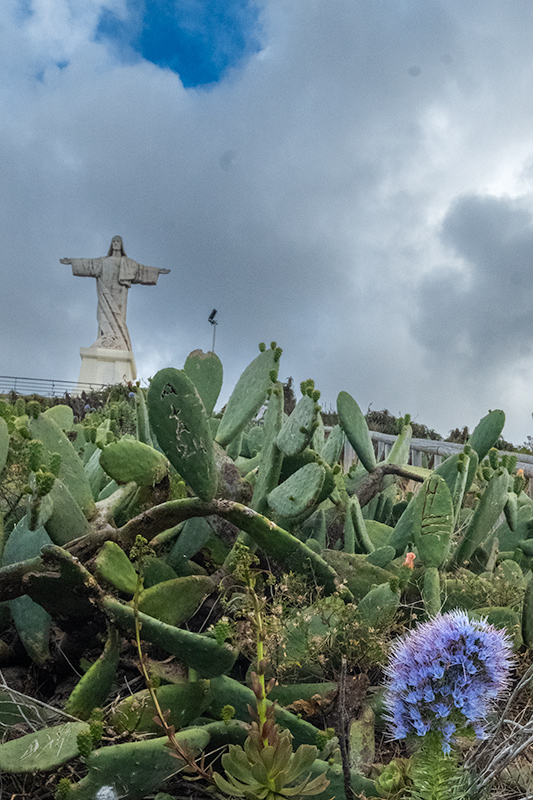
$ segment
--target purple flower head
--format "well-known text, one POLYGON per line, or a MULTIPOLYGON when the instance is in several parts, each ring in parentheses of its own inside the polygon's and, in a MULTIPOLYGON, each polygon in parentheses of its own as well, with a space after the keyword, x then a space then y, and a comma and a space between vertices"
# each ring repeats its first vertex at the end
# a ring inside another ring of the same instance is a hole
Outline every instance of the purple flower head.
POLYGON ((386 684, 385 701, 388 721, 394 739, 401 739, 412 734, 423 738, 430 730, 441 733, 443 752, 449 753, 454 735, 472 731, 481 739, 485 733, 484 723, 494 701, 507 684, 513 660, 511 642, 507 634, 482 620, 470 620, 466 612, 457 609, 420 625, 393 645, 390 662, 386 670, 386 684))

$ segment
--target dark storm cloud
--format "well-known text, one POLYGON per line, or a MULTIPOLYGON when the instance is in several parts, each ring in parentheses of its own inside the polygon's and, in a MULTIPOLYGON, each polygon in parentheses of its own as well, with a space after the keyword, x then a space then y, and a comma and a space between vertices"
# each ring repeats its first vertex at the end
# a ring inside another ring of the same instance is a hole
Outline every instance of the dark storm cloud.
POLYGON ((533 222, 530 212, 520 202, 507 199, 472 195, 460 198, 453 205, 444 219, 441 236, 443 242, 458 258, 455 268, 442 267, 422 281, 419 291, 420 317, 415 329, 428 351, 428 359, 438 364, 440 370, 444 362, 453 367, 485 374, 518 357, 531 354, 533 343, 533 330, 530 323, 533 304, 533 222), (435 325, 435 317, 441 319, 443 324, 435 325))

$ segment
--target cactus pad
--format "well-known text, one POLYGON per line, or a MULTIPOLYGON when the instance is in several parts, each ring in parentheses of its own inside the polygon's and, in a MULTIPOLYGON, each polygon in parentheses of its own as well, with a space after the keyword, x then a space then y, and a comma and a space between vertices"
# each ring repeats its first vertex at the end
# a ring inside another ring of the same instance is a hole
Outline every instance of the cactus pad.
POLYGON ((248 366, 241 375, 229 399, 215 438, 218 443, 224 447, 235 437, 256 414, 266 399, 268 389, 272 384, 271 371, 275 370, 277 376, 279 354, 275 350, 267 349, 259 354, 248 366))
MULTIPOLYGON (((140 613, 139 618, 142 624, 142 638, 155 644, 171 654, 175 655, 188 666, 196 670, 200 676, 208 678, 218 676, 232 667, 237 655, 232 650, 225 646, 218 645, 216 641, 206 636, 177 628, 155 619, 145 614, 140 613)), ((126 631, 133 632, 135 628, 134 614, 133 609, 109 597, 103 601, 104 608, 116 624, 126 631)))
POLYGON ((168 473, 168 461, 163 455, 152 447, 141 442, 123 437, 119 440, 108 445, 103 449, 100 459, 100 465, 107 474, 118 483, 122 484, 134 481, 140 486, 152 486, 160 482, 168 473))
POLYGON ((278 435, 276 442, 279 449, 283 452, 285 456, 292 457, 303 451, 311 441, 313 434, 313 425, 316 414, 316 405, 313 399, 305 394, 298 402, 290 416, 283 425, 278 435))
POLYGON ((269 494, 268 499, 268 504, 279 516, 287 518, 297 518, 313 507, 321 492, 325 477, 325 468, 317 463, 312 463, 304 466, 292 475, 269 494))
MULTIPOLYGON (((188 725, 208 707, 210 701, 209 692, 209 680, 196 681, 168 684, 158 687, 156 693, 159 704, 164 712, 169 711, 168 723, 178 729, 182 728, 188 725)), ((125 698, 114 707, 109 719, 109 724, 119 733, 126 731, 130 732, 156 733, 161 731, 161 727, 154 720, 156 710, 148 690, 144 689, 125 698)))
POLYGON ((89 730, 89 726, 83 722, 68 722, 57 726, 45 728, 41 730, 4 743, 0 745, 0 770, 9 773, 25 773, 51 770, 78 756, 79 752, 77 737, 81 733, 89 730))
POLYGON ((223 380, 223 369, 222 364, 218 356, 212 351, 206 353, 198 349, 191 352, 186 359, 183 370, 193 383, 204 405, 208 417, 210 417, 213 411, 221 389, 223 380))
POLYGON ((148 393, 148 406, 150 422, 161 448, 174 467, 202 500, 209 500, 214 497, 217 486, 217 476, 213 445, 208 418, 203 404, 192 382, 184 372, 170 368, 158 372, 152 379, 148 393))
POLYGON ((63 481, 74 497, 85 515, 89 518, 96 512, 91 488, 83 468, 83 464, 73 446, 64 433, 51 417, 40 414, 37 419, 31 418, 28 423, 32 437, 42 442, 47 459, 54 453, 58 453, 61 457, 61 465, 58 477, 63 481))
POLYGON ((357 403, 351 395, 345 391, 341 391, 337 398, 337 408, 340 424, 353 448, 366 470, 370 472, 374 470, 376 466, 376 460, 373 446, 366 420, 360 408, 357 403))

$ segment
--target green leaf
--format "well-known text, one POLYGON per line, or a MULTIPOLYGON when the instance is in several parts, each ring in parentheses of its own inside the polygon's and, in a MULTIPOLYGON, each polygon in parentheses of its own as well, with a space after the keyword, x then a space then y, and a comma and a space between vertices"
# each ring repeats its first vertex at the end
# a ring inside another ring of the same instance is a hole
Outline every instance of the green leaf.
POLYGON ((309 770, 317 757, 318 753, 316 746, 310 745, 300 745, 293 757, 291 762, 289 776, 289 782, 291 782, 297 778, 303 771, 309 770))
POLYGON ((344 446, 345 438, 344 430, 337 424, 331 431, 320 453, 323 460, 331 467, 335 465, 339 459, 344 446))
POLYGON ((494 410, 489 412, 486 416, 482 418, 474 430, 468 441, 472 448, 477 452, 480 462, 484 459, 491 447, 496 444, 503 429, 505 422, 505 413, 501 410, 494 410))
POLYGON ((114 542, 107 540, 95 559, 95 564, 96 574, 112 585, 121 592, 125 594, 133 595, 136 589, 137 581, 137 574, 132 563, 124 551, 114 542))
POLYGON ((47 458, 54 453, 58 453, 61 457, 61 463, 59 477, 68 488, 83 512, 89 518, 94 515, 96 510, 90 485, 84 471, 83 464, 72 444, 64 433, 51 417, 42 414, 36 419, 30 419, 28 425, 32 437, 41 441, 47 458))
MULTIPOLYGON (((25 648, 32 659, 37 663, 43 663, 49 656, 49 639, 51 623, 51 618, 47 611, 25 594, 8 602, 15 626, 25 648)), ((18 523, 11 533, 5 547, 3 555, 3 565, 7 566, 40 555, 42 547, 52 543, 44 528, 40 527, 33 531, 29 530, 26 515, 18 523)))
POLYGON ((283 459, 283 454, 277 446, 276 439, 282 425, 283 413, 283 389, 281 383, 277 382, 273 387, 264 416, 264 422, 263 426, 264 438, 259 458, 259 473, 255 485, 251 507, 261 513, 267 512, 267 495, 278 485, 283 459))
MULTIPOLYGON (((183 767, 183 760, 174 758, 168 746, 167 736, 102 747, 92 752, 86 760, 88 774, 78 783, 73 786, 68 800, 96 800, 102 788, 112 786, 120 787, 120 796, 126 800, 140 800, 159 789, 165 780, 183 767)), ((207 746, 210 738, 209 733, 201 727, 193 727, 177 733, 176 738, 180 744, 195 756, 207 746)))
POLYGON ((65 706, 66 712, 81 719, 88 719, 93 709, 103 705, 115 679, 120 655, 120 643, 118 635, 115 629, 111 628, 102 654, 83 675, 69 697, 65 706))
POLYGON ((237 745, 229 745, 229 752, 222 757, 222 762, 226 771, 234 776, 242 782, 246 782, 252 779, 251 770, 251 765, 247 756, 241 747, 237 745))
POLYGON ((64 431, 70 431, 74 429, 74 417, 72 407, 65 405, 59 404, 50 408, 49 408, 44 412, 44 416, 49 417, 64 431))
POLYGON ((251 772, 253 779, 259 783, 264 786, 268 785, 268 781, 269 777, 265 765, 260 760, 251 766, 251 772))
POLYGON ((132 439, 123 438, 106 446, 101 453, 100 465, 111 478, 122 484, 134 481, 140 486, 152 486, 158 483, 168 474, 169 466, 167 459, 158 451, 146 444, 132 439))
POLYGON ((213 778, 218 788, 225 793, 231 796, 245 797, 245 792, 243 788, 239 788, 233 781, 231 783, 229 782, 219 774, 215 772, 213 775, 213 778))
POLYGON ((316 414, 315 407, 315 403, 311 397, 305 395, 300 399, 289 417, 283 425, 277 437, 276 443, 279 449, 288 457, 294 456, 303 451, 312 439, 313 433, 312 425, 316 414))

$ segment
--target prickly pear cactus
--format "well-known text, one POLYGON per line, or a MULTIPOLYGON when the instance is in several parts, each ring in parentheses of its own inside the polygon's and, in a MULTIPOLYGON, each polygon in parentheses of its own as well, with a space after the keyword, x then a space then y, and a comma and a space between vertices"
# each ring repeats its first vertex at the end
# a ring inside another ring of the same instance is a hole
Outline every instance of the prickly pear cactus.
MULTIPOLYGON (((239 745, 244 758, 259 741, 268 762, 270 739, 286 742, 284 759, 299 762, 294 746, 305 745, 310 782, 303 787, 259 788, 281 795, 314 794, 322 800, 411 792, 408 761, 376 766, 384 712, 356 679, 362 663, 370 662, 378 683, 387 647, 422 615, 457 608, 485 617, 512 636, 515 649, 533 646, 533 505, 515 459, 492 449, 502 431, 503 411, 491 412, 479 423, 465 448, 434 469, 406 470, 413 428, 406 417, 389 457, 378 466, 365 416, 351 395, 341 391, 337 403, 340 424, 329 431, 322 423, 313 381, 301 384, 303 397, 288 418, 284 414, 284 387, 277 380, 280 351, 273 342, 243 372, 220 420, 212 416, 222 383, 222 367, 215 353, 191 352, 182 370, 167 369, 155 374, 147 393, 138 387, 121 403, 129 425, 127 435, 119 436, 117 403, 100 405, 91 425, 74 423, 70 408, 17 400, 16 406, 0 401, 0 554, 5 546, 0 576, 0 664, 3 678, 24 647, 35 665, 28 673, 43 694, 58 663, 66 671, 66 657, 80 676, 62 708, 0 686, 0 768, 7 795, 16 794, 26 772, 54 770, 84 777, 71 784, 64 776, 57 786, 57 799, 88 800, 117 794, 129 799, 186 795, 180 774, 210 782, 201 753, 219 752, 237 782, 239 765, 222 755, 227 744, 239 745), (351 692, 350 758, 342 760, 335 731, 338 666, 349 671, 340 688, 351 692), (346 438, 360 460, 344 475, 339 463, 346 438), (138 665, 144 680, 130 690, 122 680, 138 665), (13 507, 6 501, 6 475, 15 485, 13 507), (166 719, 170 737, 154 738, 166 719), (312 782, 326 769, 330 786, 312 782), (270 675, 286 679, 271 691, 270 675), (294 684, 293 679, 323 683, 294 684)), ((247 788, 257 785, 248 760, 245 767, 247 788)))

